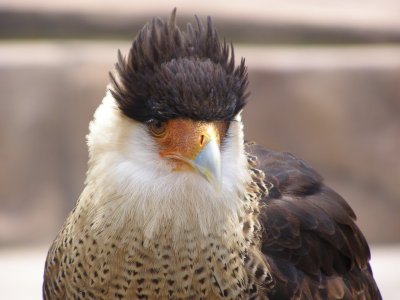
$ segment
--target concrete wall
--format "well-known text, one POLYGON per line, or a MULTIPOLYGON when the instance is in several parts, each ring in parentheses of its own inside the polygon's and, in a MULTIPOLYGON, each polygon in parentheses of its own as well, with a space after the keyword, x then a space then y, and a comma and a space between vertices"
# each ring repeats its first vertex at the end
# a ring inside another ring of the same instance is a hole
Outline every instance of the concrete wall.
MULTIPOLYGON (((359 224, 371 243, 400 242, 400 191, 398 187, 400 176, 399 152, 400 148, 400 48, 395 46, 348 47, 305 47, 289 46, 284 48, 268 47, 237 47, 238 56, 246 56, 249 67, 251 95, 244 116, 246 137, 274 150, 289 151, 309 162, 326 178, 328 183, 346 198, 359 216, 359 224)), ((108 79, 108 71, 112 69, 118 47, 125 53, 130 45, 125 42, 13 42, 0 44, 0 155, 1 159, 0 178, 0 246, 48 241, 52 239, 82 190, 86 169, 87 153, 85 142, 88 124, 96 107, 102 99, 108 79)))

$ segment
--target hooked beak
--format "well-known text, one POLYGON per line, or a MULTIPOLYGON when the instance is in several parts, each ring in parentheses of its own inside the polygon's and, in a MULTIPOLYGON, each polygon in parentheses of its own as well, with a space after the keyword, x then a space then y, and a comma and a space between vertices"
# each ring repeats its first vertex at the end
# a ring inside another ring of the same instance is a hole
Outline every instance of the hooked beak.
POLYGON ((199 122, 182 119, 170 120, 167 126, 167 132, 163 140, 159 141, 161 150, 160 155, 163 157, 168 158, 173 165, 173 171, 190 171, 198 174, 210 183, 218 194, 220 192, 222 183, 221 176, 221 165, 220 138, 221 132, 225 132, 227 124, 223 123, 213 123, 199 122))
POLYGON ((195 170, 213 186, 217 193, 219 193, 221 189, 221 158, 219 146, 215 140, 211 139, 196 156, 195 160, 191 161, 192 164, 195 170))

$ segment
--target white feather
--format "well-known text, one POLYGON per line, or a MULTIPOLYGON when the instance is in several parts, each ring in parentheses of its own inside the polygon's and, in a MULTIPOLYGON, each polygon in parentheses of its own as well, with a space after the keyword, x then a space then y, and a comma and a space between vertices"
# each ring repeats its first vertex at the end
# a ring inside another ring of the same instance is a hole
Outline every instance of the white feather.
POLYGON ((232 121, 221 149, 222 177, 222 188, 219 196, 207 181, 197 174, 189 172, 173 172, 164 159, 159 156, 156 145, 149 134, 146 126, 123 115, 118 108, 112 95, 108 92, 102 103, 96 111, 90 126, 90 132, 87 138, 89 150, 89 168, 86 181, 86 187, 78 204, 88 207, 89 218, 94 222, 93 228, 111 235, 120 228, 128 226, 142 231, 145 238, 150 241, 167 228, 172 228, 171 232, 172 238, 181 238, 186 229, 195 229, 205 236, 210 235, 223 236, 225 231, 236 232, 240 236, 239 220, 244 190, 249 177, 243 146, 243 132, 240 114, 232 121), (104 215, 111 226, 104 228, 104 215))

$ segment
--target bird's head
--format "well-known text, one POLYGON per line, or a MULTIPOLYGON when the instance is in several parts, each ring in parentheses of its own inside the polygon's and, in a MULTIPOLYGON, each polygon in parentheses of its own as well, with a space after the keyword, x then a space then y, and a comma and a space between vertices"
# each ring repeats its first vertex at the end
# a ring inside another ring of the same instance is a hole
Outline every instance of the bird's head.
POLYGON ((247 80, 247 73, 243 58, 239 65, 235 67, 233 47, 220 40, 209 17, 205 26, 198 18, 196 27, 188 23, 186 31, 180 30, 175 24, 175 9, 168 23, 156 18, 141 30, 134 41, 128 55, 124 58, 120 51, 115 71, 110 74, 111 80, 106 96, 97 110, 91 123, 88 138, 90 160, 86 183, 89 196, 84 201, 101 201, 102 205, 93 206, 97 217, 108 211, 117 211, 113 216, 117 227, 122 225, 126 217, 144 226, 145 235, 150 237, 167 222, 174 222, 178 231, 196 218, 203 234, 221 228, 221 224, 237 218, 239 206, 249 178, 243 142, 243 132, 240 114, 245 104, 247 80))
MULTIPOLYGON (((141 30, 132 44, 129 54, 125 58, 119 51, 119 59, 114 72, 110 74, 112 81, 102 105, 97 111, 91 125, 88 139, 93 175, 101 157, 108 157, 108 167, 119 165, 118 169, 129 170, 129 174, 134 174, 135 182, 152 182, 155 186, 166 185, 164 179, 169 178, 168 182, 184 180, 194 186, 206 183, 218 194, 226 182, 231 190, 238 183, 230 178, 241 177, 238 167, 244 165, 242 125, 240 117, 240 113, 245 104, 247 80, 247 73, 243 58, 239 65, 235 67, 233 47, 221 41, 209 17, 205 26, 198 18, 196 27, 188 23, 186 31, 179 30, 175 22, 175 9, 168 23, 156 18, 141 30)), ((124 177, 123 182, 132 181, 132 176, 122 176, 114 170, 115 177, 124 177)), ((166 187, 165 192, 172 190, 166 187)))

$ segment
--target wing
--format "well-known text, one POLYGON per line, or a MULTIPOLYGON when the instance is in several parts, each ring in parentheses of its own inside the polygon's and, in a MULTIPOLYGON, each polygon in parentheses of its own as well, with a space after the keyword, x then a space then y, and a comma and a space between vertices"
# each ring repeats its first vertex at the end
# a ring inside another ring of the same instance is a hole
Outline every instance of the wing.
POLYGON ((323 184, 321 177, 302 161, 287 153, 277 153, 266 150, 255 144, 246 144, 246 150, 256 169, 261 170, 261 179, 270 191, 262 195, 260 199, 260 212, 259 217, 260 223, 263 227, 261 245, 261 250, 268 264, 275 282, 274 288, 268 294, 269 299, 382 299, 373 277, 369 263, 370 254, 368 245, 363 235, 355 223, 356 216, 353 211, 343 198, 331 189, 323 184))

